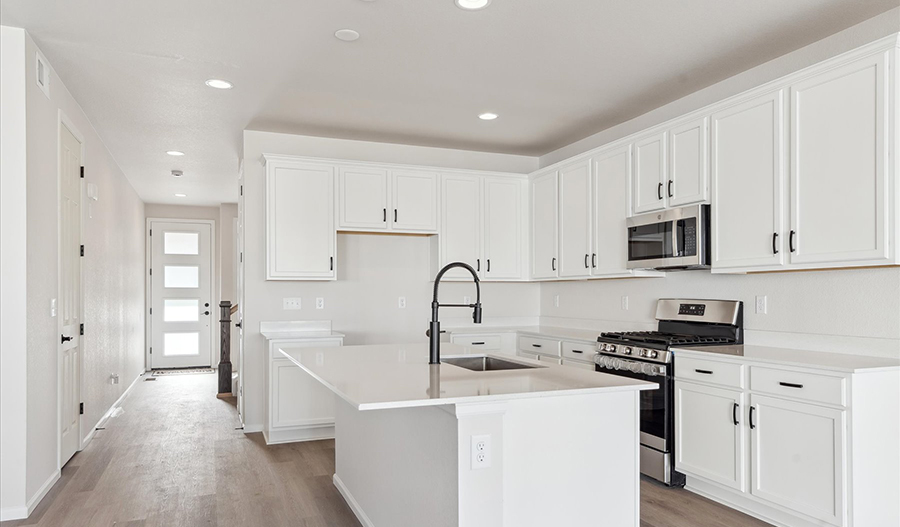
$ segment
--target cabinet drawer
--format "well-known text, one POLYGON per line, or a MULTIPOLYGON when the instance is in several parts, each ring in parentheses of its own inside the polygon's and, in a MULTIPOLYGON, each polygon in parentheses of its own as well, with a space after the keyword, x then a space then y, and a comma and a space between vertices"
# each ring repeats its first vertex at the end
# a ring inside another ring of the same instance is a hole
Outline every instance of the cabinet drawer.
POLYGON ((790 371, 764 367, 752 366, 750 370, 750 387, 752 391, 772 394, 797 399, 835 405, 846 406, 846 399, 845 378, 820 374, 790 371))
POLYGON ((676 356, 674 362, 676 379, 689 380, 737 388, 743 388, 743 365, 730 363, 676 356))
POLYGON ((538 353, 542 355, 549 355, 560 356, 560 341, 556 340, 536 337, 524 336, 520 336, 518 339, 518 348, 524 351, 528 351, 538 353))
POLYGON ((562 365, 591 371, 595 371, 595 367, 594 363, 582 362, 582 361, 562 359, 562 365))
POLYGON ((490 335, 451 335, 451 342, 454 344, 488 350, 500 350, 502 346, 502 339, 500 335, 492 334, 490 335))
POLYGON ((587 362, 593 365, 593 358, 595 354, 594 345, 586 343, 568 341, 564 341, 561 343, 562 351, 562 357, 566 359, 572 359, 587 362))

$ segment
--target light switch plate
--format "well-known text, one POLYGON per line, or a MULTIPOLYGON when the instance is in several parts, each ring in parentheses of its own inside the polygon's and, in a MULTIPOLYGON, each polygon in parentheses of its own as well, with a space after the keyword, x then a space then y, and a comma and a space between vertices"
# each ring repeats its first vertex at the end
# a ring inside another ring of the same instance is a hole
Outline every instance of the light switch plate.
POLYGON ((283 310, 301 310, 301 298, 283 298, 283 310))
POLYGON ((624 310, 628 310, 629 308, 629 298, 627 295, 621 297, 621 309, 624 310))

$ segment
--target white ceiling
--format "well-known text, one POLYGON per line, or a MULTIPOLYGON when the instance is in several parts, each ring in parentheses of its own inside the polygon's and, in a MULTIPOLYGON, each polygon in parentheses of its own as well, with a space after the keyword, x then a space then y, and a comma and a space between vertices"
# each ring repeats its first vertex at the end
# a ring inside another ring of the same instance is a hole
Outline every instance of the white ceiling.
POLYGON ((97 1, 1 0, 2 23, 26 28, 84 109, 143 200, 154 203, 215 204, 237 200, 236 176, 243 128, 531 155, 540 155, 638 115, 897 6, 899 0, 624 0, 495 0, 483 11, 463 12, 450 0, 296 0, 244 2, 207 0, 97 1), (362 37, 352 44, 334 39, 333 33, 340 28, 355 28, 362 37), (216 91, 203 85, 207 78, 225 78, 235 83, 234 90, 216 91), (488 110, 501 116, 488 123, 475 116, 488 110), (173 159, 166 150, 183 150, 188 155, 173 159), (186 175, 177 180, 168 173, 180 168, 186 175), (179 201, 175 191, 189 195, 179 201))

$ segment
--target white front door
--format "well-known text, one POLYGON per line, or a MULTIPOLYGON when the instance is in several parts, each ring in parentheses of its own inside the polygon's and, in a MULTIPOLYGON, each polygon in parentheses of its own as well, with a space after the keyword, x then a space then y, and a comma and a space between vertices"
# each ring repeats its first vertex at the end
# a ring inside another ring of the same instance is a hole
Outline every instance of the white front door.
POLYGON ((64 465, 80 448, 80 400, 82 348, 81 329, 82 325, 81 262, 81 168, 82 164, 81 143, 64 124, 60 129, 59 173, 60 181, 60 231, 59 242, 60 248, 59 297, 60 359, 60 466, 64 465))
POLYGON ((211 366, 211 325, 217 312, 212 304, 212 267, 211 226, 205 223, 150 221, 151 256, 150 278, 151 286, 151 326, 150 365, 152 369, 211 366))

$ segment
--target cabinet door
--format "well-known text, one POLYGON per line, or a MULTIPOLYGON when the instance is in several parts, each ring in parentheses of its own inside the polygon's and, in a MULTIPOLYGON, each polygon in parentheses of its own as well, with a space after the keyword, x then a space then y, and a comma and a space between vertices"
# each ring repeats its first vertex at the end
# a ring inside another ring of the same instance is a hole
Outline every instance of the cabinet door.
POLYGON ((691 475, 698 476, 741 491, 745 491, 745 480, 746 441, 741 416, 743 409, 743 394, 739 391, 709 387, 688 382, 676 381, 675 388, 675 470, 691 475))
POLYGON ((594 250, 591 256, 592 274, 597 276, 627 273, 627 234, 626 219, 628 215, 628 202, 621 197, 628 195, 628 185, 631 180, 632 158, 632 146, 628 144, 599 154, 593 158, 594 166, 594 181, 592 186, 594 205, 593 231, 594 235, 594 250))
POLYGON ((711 119, 712 177, 712 215, 711 219, 712 251, 712 269, 721 269, 782 265, 785 244, 782 222, 784 173, 783 138, 784 121, 783 110, 783 91, 777 91, 714 114, 711 119))
POLYGON ((436 232, 438 225, 438 178, 436 174, 425 172, 401 171, 392 171, 392 196, 393 214, 390 218, 392 229, 400 231, 427 232, 436 232))
POLYGON ((334 213, 334 166, 285 162, 272 160, 267 162, 267 279, 289 280, 294 279, 334 279, 336 275, 334 213))
POLYGON ((755 496, 824 521, 838 525, 843 524, 844 517, 843 504, 846 493, 844 481, 844 441, 845 415, 844 411, 768 397, 751 395, 751 493, 755 496))
POLYGON ((560 209, 559 214, 559 277, 585 277, 590 275, 592 250, 591 245, 591 196, 591 167, 590 160, 585 160, 563 168, 559 172, 560 209))
POLYGON ((558 271, 557 237, 558 213, 558 197, 557 172, 554 171, 534 178, 531 183, 532 219, 532 274, 534 278, 556 278, 558 271))
MULTIPOLYGON (((440 253, 441 267, 452 262, 463 262, 469 264, 479 272, 479 276, 483 277, 481 232, 482 228, 481 209, 481 182, 478 177, 461 175, 442 175, 441 182, 442 216, 440 238, 440 253)), ((460 269, 451 269, 445 276, 449 278, 466 278, 471 280, 471 276, 467 271, 460 269)))
POLYGON ((827 263, 838 264, 863 261, 875 263, 888 257, 887 177, 886 160, 888 149, 886 127, 889 121, 885 101, 887 52, 821 74, 791 87, 791 227, 795 234, 794 249, 790 257, 792 263, 827 263))
POLYGON ((708 141, 708 119, 704 117, 684 124, 672 129, 669 134, 669 179, 664 190, 670 206, 682 206, 688 204, 704 202, 708 200, 708 171, 709 161, 707 145, 708 141))
POLYGON ((338 229, 387 230, 388 226, 388 170, 373 168, 339 167, 339 200, 338 229))
POLYGON ((524 246, 524 180, 500 178, 486 178, 484 182, 483 202, 484 206, 484 278, 490 280, 522 279, 525 259, 524 246))
POLYGON ((644 138, 634 143, 633 206, 633 213, 638 214, 666 208, 665 187, 667 180, 667 149, 666 132, 661 132, 644 138))

